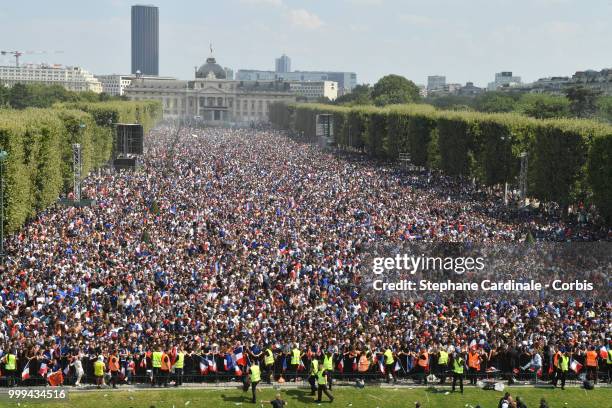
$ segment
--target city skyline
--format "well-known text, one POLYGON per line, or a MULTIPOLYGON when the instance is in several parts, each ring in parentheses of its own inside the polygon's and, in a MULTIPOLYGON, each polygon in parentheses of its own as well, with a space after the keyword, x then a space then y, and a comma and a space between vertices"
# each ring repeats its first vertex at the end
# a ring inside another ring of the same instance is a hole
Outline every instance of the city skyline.
MULTIPOLYGON (((605 20, 612 12, 612 2, 604 0, 591 1, 588 8, 573 0, 497 1, 476 0, 460 4, 445 0, 434 0, 427 5, 393 0, 338 0, 334 2, 286 0, 232 0, 210 7, 206 4, 190 0, 175 2, 161 0, 152 3, 160 9, 160 75, 191 79, 194 66, 202 64, 208 55, 208 45, 213 43, 217 60, 224 66, 239 69, 274 70, 274 59, 284 53, 292 59, 292 70, 356 71, 360 83, 373 83, 382 76, 392 73, 402 75, 420 84, 425 84, 429 75, 445 75, 448 82, 473 82, 481 87, 492 81, 495 72, 512 71, 528 82, 550 76, 568 76, 579 70, 605 68, 612 65, 606 53, 606 39, 612 37, 612 29, 605 20)), ((31 7, 13 3, 0 5, 0 37, 16 39, 3 42, 2 48, 14 50, 63 50, 60 55, 23 55, 22 63, 47 62, 81 66, 95 74, 126 73, 130 72, 130 8, 138 2, 119 0, 101 0, 85 8, 77 0, 64 0, 56 4, 32 1, 31 7)), ((15 63, 9 55, 0 58, 2 65, 15 63)))

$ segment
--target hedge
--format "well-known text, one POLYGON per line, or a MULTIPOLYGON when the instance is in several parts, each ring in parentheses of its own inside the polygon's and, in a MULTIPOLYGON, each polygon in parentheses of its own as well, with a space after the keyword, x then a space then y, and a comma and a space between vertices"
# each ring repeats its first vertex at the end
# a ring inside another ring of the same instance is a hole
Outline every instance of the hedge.
POLYGON ((112 151, 112 125, 108 121, 109 117, 117 120, 142 123, 148 131, 161 117, 161 106, 156 102, 135 102, 121 101, 95 103, 58 105, 48 109, 30 109, 20 110, 0 109, 0 147, 9 153, 4 166, 4 188, 5 226, 8 232, 16 231, 26 220, 45 208, 55 203, 61 194, 72 190, 73 171, 72 143, 81 143, 82 174, 86 175, 92 170, 104 164, 110 159, 112 151))
POLYGON ((350 107, 319 104, 290 104, 276 103, 271 108, 270 120, 275 127, 303 133, 305 140, 315 140, 315 116, 319 113, 331 113, 334 118, 335 141, 337 146, 362 149, 371 156, 385 160, 397 160, 399 153, 409 153, 413 164, 442 170, 447 174, 475 178, 485 186, 501 185, 505 182, 516 183, 520 170, 520 154, 525 151, 528 155, 528 195, 543 201, 554 201, 565 207, 578 201, 595 204, 607 221, 612 222, 612 127, 598 122, 578 119, 556 119, 540 120, 514 113, 494 114, 437 110, 429 105, 393 105, 383 108, 368 106, 356 106, 350 107))

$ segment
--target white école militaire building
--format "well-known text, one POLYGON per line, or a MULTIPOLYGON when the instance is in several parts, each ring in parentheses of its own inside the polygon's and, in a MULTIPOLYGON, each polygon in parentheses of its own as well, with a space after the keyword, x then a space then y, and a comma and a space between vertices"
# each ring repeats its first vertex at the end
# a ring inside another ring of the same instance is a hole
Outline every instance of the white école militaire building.
POLYGON ((100 81, 95 78, 93 74, 82 68, 76 67, 58 65, 34 64, 28 64, 17 66, 0 66, 0 85, 6 86, 10 87, 18 83, 25 84, 31 84, 36 83, 48 85, 58 85, 63 86, 67 90, 79 92, 84 91, 91 91, 97 93, 102 93, 102 85, 100 81))
POLYGON ((215 58, 209 57, 204 64, 197 69, 193 80, 181 80, 165 78, 139 77, 132 80, 130 86, 124 89, 124 95, 133 100, 158 100, 162 102, 164 118, 173 119, 200 119, 211 124, 264 122, 268 120, 269 106, 275 102, 296 102, 296 94, 290 90, 290 83, 279 81, 243 81, 227 79, 226 70, 216 63, 215 58))

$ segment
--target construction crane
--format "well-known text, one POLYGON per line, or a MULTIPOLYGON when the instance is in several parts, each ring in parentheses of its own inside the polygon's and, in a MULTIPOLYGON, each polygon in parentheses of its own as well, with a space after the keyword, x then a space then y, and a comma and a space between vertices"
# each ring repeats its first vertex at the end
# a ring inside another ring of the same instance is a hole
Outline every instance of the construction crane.
POLYGON ((15 66, 18 67, 19 65, 19 58, 24 55, 37 54, 54 54, 63 53, 63 51, 12 51, 0 50, 0 55, 4 56, 9 54, 15 57, 15 66))

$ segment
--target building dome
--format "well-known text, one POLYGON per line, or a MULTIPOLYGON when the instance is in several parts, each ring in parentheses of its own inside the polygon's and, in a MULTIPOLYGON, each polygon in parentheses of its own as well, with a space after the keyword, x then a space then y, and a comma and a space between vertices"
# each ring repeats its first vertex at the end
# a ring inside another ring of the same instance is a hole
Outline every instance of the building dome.
POLYGON ((220 65, 216 63, 215 57, 208 57, 205 64, 199 67, 195 74, 196 78, 207 79, 205 78, 212 79, 226 79, 226 73, 224 69, 220 65))

